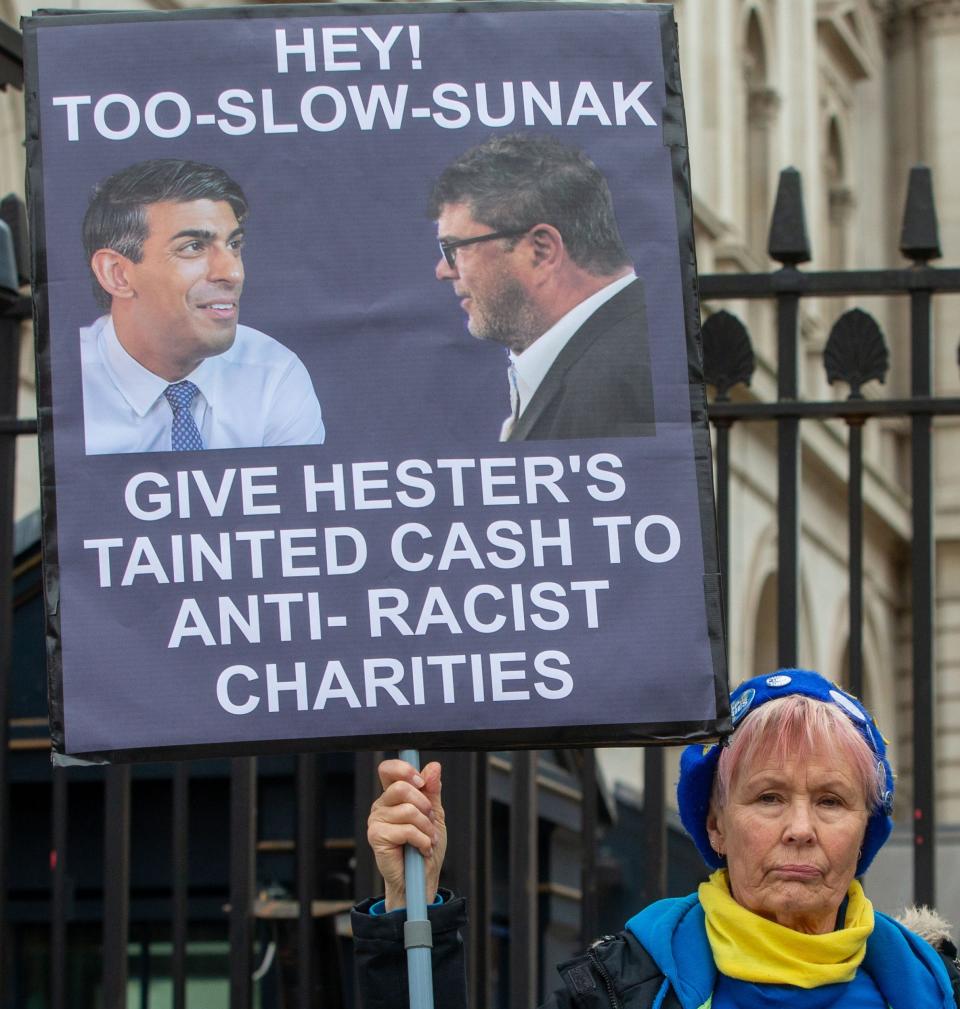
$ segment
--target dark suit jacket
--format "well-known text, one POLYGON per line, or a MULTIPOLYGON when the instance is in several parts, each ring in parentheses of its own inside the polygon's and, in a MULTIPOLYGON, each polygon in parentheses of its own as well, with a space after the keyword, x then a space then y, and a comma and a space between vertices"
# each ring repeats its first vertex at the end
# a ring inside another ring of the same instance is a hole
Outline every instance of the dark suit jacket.
POLYGON ((509 436, 508 441, 655 435, 654 406, 643 284, 638 278, 601 306, 575 333, 560 353, 509 436))

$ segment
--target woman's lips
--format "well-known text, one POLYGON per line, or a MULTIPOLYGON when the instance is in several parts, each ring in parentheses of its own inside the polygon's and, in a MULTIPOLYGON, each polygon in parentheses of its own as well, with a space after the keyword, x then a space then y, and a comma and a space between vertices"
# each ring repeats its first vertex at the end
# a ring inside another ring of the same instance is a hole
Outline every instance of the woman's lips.
POLYGON ((809 879, 821 876, 821 870, 815 866, 803 864, 790 864, 780 866, 774 871, 783 878, 809 879))

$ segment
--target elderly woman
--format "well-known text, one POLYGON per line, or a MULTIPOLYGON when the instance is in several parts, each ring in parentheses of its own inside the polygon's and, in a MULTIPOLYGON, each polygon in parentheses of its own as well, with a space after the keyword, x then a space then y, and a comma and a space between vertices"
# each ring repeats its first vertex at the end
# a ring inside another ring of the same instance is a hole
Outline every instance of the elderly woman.
MULTIPOLYGON (((817 674, 800 670, 784 670, 745 682, 730 696, 734 732, 724 745, 690 745, 682 755, 678 799, 682 822, 713 872, 693 895, 656 902, 629 920, 624 931, 558 968, 563 985, 545 1004, 552 1009, 721 1009, 783 1006, 799 1009, 953 1009, 960 1006, 960 974, 952 960, 896 921, 874 910, 859 881, 890 832, 893 779, 883 739, 864 706, 817 674)), ((459 928, 465 921, 462 901, 436 888, 446 840, 438 765, 432 763, 420 774, 398 760, 380 765, 384 792, 371 809, 368 836, 386 883, 386 899, 357 906, 352 920, 366 1009, 405 1005, 406 981, 401 939, 403 902, 402 844, 411 843, 426 856, 428 899, 434 935, 435 998, 438 1009, 463 1009, 465 1004, 459 928)))

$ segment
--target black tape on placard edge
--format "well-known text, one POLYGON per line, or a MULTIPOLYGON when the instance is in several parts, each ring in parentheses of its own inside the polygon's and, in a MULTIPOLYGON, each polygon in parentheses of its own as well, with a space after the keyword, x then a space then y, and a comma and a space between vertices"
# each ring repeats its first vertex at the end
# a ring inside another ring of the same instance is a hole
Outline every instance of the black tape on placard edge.
MULTIPOLYGON (((60 643, 60 597, 57 531, 57 510, 52 401, 49 311, 47 302, 46 239, 42 177, 42 151, 40 143, 40 112, 37 76, 38 71, 37 38, 35 32, 25 31, 23 40, 26 147, 27 159, 26 190, 31 240, 31 257, 34 339, 37 367, 38 435, 40 489, 42 517, 42 562, 46 623, 45 634, 50 732, 54 757, 64 751, 64 720, 62 690, 62 657, 60 643)), ((30 19, 21 19, 22 26, 30 19)))
POLYGON ((680 266, 684 296, 684 319, 690 380, 689 391, 700 507, 700 522, 704 562, 704 592, 707 623, 715 674, 717 731, 724 735, 732 731, 729 708, 729 690, 723 621, 723 607, 715 508, 713 502, 713 457, 706 406, 698 277, 695 242, 692 188, 679 59, 679 42, 676 22, 672 10, 660 14, 667 99, 664 114, 665 143, 670 147, 674 176, 680 266))
MULTIPOLYGON (((488 751, 591 747, 660 746, 679 746, 718 739, 719 733, 715 722, 641 725, 628 728, 622 725, 590 726, 597 734, 586 738, 581 726, 525 729, 522 735, 515 730, 485 730, 457 732, 455 736, 441 730, 417 732, 418 749, 436 751, 488 751)), ((364 736, 309 738, 228 743, 97 751, 72 754, 53 753, 53 763, 58 766, 187 760, 234 756, 283 755, 310 752, 382 750, 399 750, 405 748, 410 738, 400 733, 364 736)))

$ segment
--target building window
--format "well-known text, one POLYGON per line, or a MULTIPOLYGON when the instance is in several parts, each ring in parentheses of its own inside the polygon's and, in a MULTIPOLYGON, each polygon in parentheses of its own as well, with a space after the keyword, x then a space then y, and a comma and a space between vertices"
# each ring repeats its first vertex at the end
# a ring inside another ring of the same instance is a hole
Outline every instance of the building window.
POLYGON ((770 186, 770 151, 772 127, 779 104, 778 96, 769 83, 767 53, 760 21, 756 10, 752 10, 747 21, 743 63, 746 122, 745 127, 745 171, 743 175, 743 204, 745 215, 745 237, 748 248, 758 259, 765 259, 771 209, 770 186))

